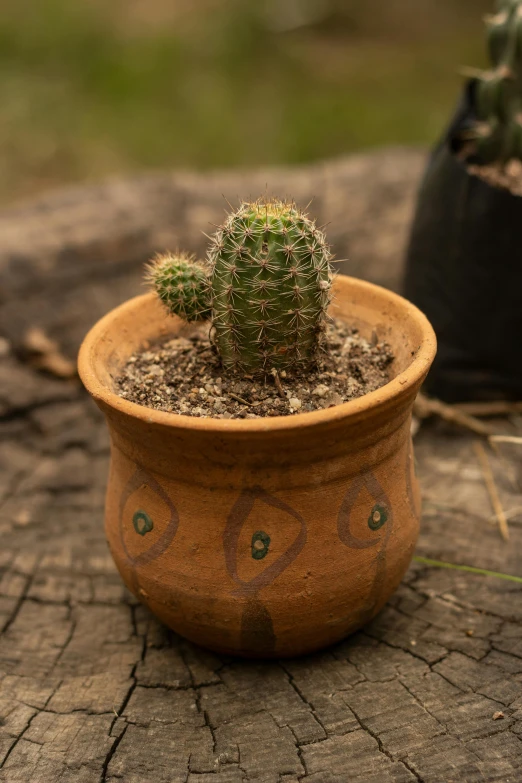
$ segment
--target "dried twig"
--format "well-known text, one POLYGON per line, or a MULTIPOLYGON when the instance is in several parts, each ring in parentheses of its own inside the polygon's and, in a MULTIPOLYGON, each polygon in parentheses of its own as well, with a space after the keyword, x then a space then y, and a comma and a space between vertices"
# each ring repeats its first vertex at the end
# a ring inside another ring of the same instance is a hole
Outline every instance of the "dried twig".
POLYGON ((507 477, 512 487, 515 491, 519 491, 520 486, 517 471, 515 467, 506 457, 498 445, 500 443, 511 443, 517 445, 522 445, 522 437, 503 435, 490 435, 488 439, 490 446, 504 465, 507 477))
POLYGON ((280 380, 279 374, 276 369, 272 369, 272 376, 273 374, 275 384, 279 394, 282 398, 286 400, 286 396, 280 380))
POLYGON ((499 400, 488 402, 471 402, 455 403, 452 407, 464 413, 474 417, 503 416, 511 414, 522 413, 522 402, 512 402, 499 400))
POLYGON ((479 460, 485 482, 494 512, 496 516, 501 536, 505 541, 509 541, 509 532, 507 520, 499 496, 496 484, 486 452, 481 442, 477 441, 474 444, 475 451, 479 460))
POLYGON ((228 392, 229 396, 231 397, 242 404, 247 405, 245 406, 250 406, 250 403, 240 396, 232 392, 228 392))
POLYGON ((476 434, 487 437, 491 436, 491 430, 479 420, 453 406, 436 399, 427 397, 420 392, 414 404, 414 414, 420 419, 424 419, 434 415, 438 416, 447 422, 455 424, 472 431, 476 434))
POLYGON ((53 340, 41 329, 37 327, 33 327, 27 331, 23 339, 22 350, 28 362, 38 369, 44 370, 60 378, 66 379, 75 377, 77 371, 75 363, 63 355, 58 344, 53 340))

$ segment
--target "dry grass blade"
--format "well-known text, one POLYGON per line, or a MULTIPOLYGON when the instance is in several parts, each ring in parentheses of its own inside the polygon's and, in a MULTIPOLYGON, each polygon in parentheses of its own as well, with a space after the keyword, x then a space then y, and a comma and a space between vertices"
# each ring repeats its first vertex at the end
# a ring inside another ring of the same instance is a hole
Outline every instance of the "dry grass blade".
POLYGON ((522 437, 517 436, 499 435, 490 435, 489 440, 493 443, 509 443, 513 444, 522 445, 522 437))
POLYGON ((424 419, 434 415, 438 416, 445 421, 449 423, 455 424, 471 431, 478 435, 489 437, 491 433, 490 429, 480 421, 472 416, 460 410, 455 406, 443 402, 437 399, 427 397, 420 392, 414 404, 414 414, 420 419, 424 419))
POLYGON ((435 560, 420 556, 414 556, 413 559, 417 563, 431 567, 436 567, 446 569, 456 570, 489 577, 498 578, 517 583, 522 583, 522 577, 488 570, 472 566, 455 564, 443 561, 435 560))
POLYGON ((481 467, 484 479, 497 520, 500 532, 502 537, 505 541, 509 541, 509 532, 507 520, 499 496, 496 484, 486 452, 482 443, 477 441, 474 445, 475 451, 481 467))
MULTIPOLYGON (((522 514, 522 506, 518 506, 504 511, 506 519, 509 522, 517 517, 522 514)), ((488 521, 494 524, 497 520, 496 515, 493 515, 488 521)))

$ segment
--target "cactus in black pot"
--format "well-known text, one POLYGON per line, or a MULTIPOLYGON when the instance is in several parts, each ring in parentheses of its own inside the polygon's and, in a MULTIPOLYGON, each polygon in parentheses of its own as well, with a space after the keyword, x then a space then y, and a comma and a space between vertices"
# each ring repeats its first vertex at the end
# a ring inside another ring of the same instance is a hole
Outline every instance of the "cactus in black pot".
POLYGON ((470 85, 471 99, 475 116, 469 127, 457 132, 455 142, 457 149, 461 149, 465 158, 484 164, 522 159, 522 3, 518 1, 504 0, 498 4, 497 13, 486 18, 488 44, 491 66, 489 70, 477 74, 470 85))
POLYGON ((465 84, 460 104, 442 140, 432 154, 420 190, 407 256, 404 286, 405 294, 426 313, 434 326, 439 341, 439 351, 426 385, 428 392, 448 401, 505 398, 522 398, 522 364, 519 360, 522 325, 521 293, 522 289, 522 201, 518 188, 509 189, 504 173, 522 168, 522 96, 522 0, 501 0, 486 21, 491 69, 475 73, 465 84))

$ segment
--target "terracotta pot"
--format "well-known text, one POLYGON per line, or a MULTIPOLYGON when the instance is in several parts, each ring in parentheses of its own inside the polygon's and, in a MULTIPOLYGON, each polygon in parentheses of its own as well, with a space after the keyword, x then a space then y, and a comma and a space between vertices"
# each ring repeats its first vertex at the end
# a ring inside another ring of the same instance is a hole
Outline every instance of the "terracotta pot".
POLYGON ((84 384, 106 416, 111 435, 112 455, 106 502, 106 533, 114 559, 126 586, 165 623, 188 639, 217 651, 255 657, 293 656, 322 648, 356 630, 375 615, 398 586, 410 562, 418 534, 420 500, 413 464, 410 424, 413 401, 435 355, 436 343, 431 326, 419 310, 396 294, 359 280, 338 276, 332 312, 357 326, 368 338, 374 331, 394 347, 394 379, 384 387, 359 399, 320 412, 255 420, 200 419, 152 410, 121 399, 114 393, 114 380, 128 357, 147 342, 188 329, 179 319, 167 315, 153 294, 138 297, 115 309, 93 327, 80 350, 79 369, 84 384))

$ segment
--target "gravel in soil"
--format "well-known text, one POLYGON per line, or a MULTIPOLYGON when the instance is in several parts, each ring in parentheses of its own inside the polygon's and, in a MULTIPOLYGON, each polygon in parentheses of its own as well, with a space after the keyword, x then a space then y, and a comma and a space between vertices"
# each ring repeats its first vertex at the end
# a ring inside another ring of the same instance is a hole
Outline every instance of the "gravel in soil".
POLYGON ((362 396, 381 387, 390 380, 390 366, 394 358, 390 346, 374 337, 370 342, 362 337, 357 330, 339 320, 335 320, 327 327, 326 348, 310 372, 275 371, 262 379, 236 373, 225 372, 209 340, 208 325, 194 327, 193 332, 153 345, 130 357, 117 384, 117 392, 122 398, 149 408, 196 417, 209 417, 223 419, 246 419, 290 415, 328 408, 362 396))

